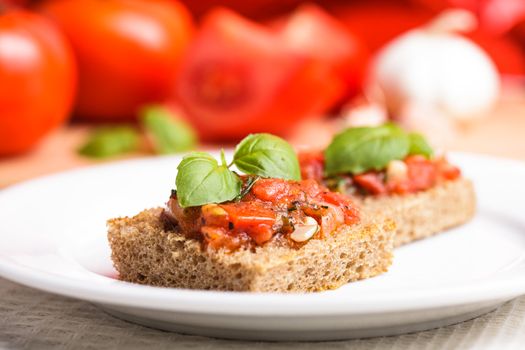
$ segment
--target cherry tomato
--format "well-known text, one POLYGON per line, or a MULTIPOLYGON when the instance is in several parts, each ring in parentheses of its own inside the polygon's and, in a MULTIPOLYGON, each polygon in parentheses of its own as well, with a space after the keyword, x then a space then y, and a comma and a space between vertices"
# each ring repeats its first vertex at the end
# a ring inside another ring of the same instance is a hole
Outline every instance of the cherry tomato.
POLYGON ((298 54, 284 45, 278 35, 263 26, 243 18, 226 9, 216 9, 206 17, 199 33, 189 49, 176 84, 175 97, 199 131, 202 137, 209 140, 232 140, 239 139, 251 132, 270 132, 283 135, 299 120, 318 115, 327 110, 341 95, 343 87, 339 79, 333 75, 331 68, 319 61, 298 54))
POLYGON ((288 46, 300 53, 311 56, 334 68, 334 74, 342 79, 347 89, 346 98, 352 97, 360 91, 364 77, 369 55, 363 42, 334 17, 316 5, 308 4, 300 7, 291 15, 282 29, 281 35, 288 46))
POLYGON ((168 96, 174 79, 179 69, 181 58, 186 49, 193 31, 190 15, 180 2, 165 0, 151 1, 141 0, 49 0, 43 4, 42 11, 55 21, 70 40, 78 59, 80 76, 78 97, 76 105, 76 114, 84 119, 104 121, 111 120, 133 120, 139 107, 148 103, 162 101, 168 96))
POLYGON ((67 119, 72 108, 76 85, 76 71, 73 54, 65 39, 51 22, 39 15, 19 10, 12 10, 0 15, 0 155, 8 155, 27 151, 37 143, 44 135, 67 119))

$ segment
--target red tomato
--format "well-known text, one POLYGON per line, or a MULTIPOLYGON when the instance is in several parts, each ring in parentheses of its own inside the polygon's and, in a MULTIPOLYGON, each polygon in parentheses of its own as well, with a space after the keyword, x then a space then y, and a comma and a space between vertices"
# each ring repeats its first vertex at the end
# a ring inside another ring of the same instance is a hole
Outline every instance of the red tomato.
POLYGON ((264 206, 257 202, 240 202, 236 203, 224 204, 220 205, 228 214, 230 220, 233 225, 232 229, 242 232, 245 232, 256 241, 257 244, 262 244, 272 238, 274 232, 272 228, 276 220, 276 213, 269 208, 264 206))
POLYGON ((525 19, 516 25, 515 25, 510 34, 512 39, 517 43, 520 45, 522 55, 524 55, 525 57, 525 19))
POLYGON ((301 177, 304 179, 313 179, 317 181, 322 181, 324 174, 324 155, 322 151, 310 151, 308 152, 302 152, 298 154, 298 156, 301 172, 301 177))
POLYGON ((436 14, 428 10, 411 7, 405 4, 394 3, 390 0, 383 0, 381 1, 374 1, 358 2, 347 5, 332 8, 334 15, 345 24, 347 28, 361 38, 371 51, 376 51, 388 42, 396 37, 406 31, 424 24, 432 18, 436 14))
POLYGON ((379 174, 374 172, 370 172, 361 174, 353 176, 354 181, 360 186, 370 193, 376 195, 385 194, 387 191, 386 187, 379 174))
POLYGON ((282 30, 281 34, 287 45, 298 52, 315 58, 334 68, 334 73, 342 79, 347 89, 346 97, 352 97, 360 91, 364 77, 369 56, 365 45, 341 23, 335 18, 316 5, 308 4, 297 9, 290 17, 282 30))
POLYGON ((457 167, 447 162, 446 159, 441 159, 436 162, 437 169, 438 173, 438 175, 441 179, 448 180, 454 180, 460 177, 461 175, 461 170, 457 167))
POLYGON ((359 222, 360 217, 360 213, 355 204, 349 197, 340 193, 327 191, 322 193, 322 197, 325 202, 336 206, 340 208, 344 215, 345 224, 350 225, 359 222))
POLYGON ((525 1, 521 0, 411 0, 414 2, 425 6, 436 11, 441 11, 450 8, 461 8, 469 10, 478 16, 479 24, 481 29, 494 35, 499 35, 503 34, 512 28, 518 22, 525 19, 525 1))
POLYGON ((301 0, 232 0, 201 0, 197 1, 193 0, 182 0, 192 12, 199 17, 208 12, 212 8, 219 6, 223 6, 229 8, 242 15, 252 18, 262 19, 291 10, 295 6, 301 2, 301 0))
POLYGON ((414 192, 427 189, 434 186, 437 181, 437 168, 435 163, 428 160, 422 156, 409 156, 404 160, 407 166, 408 174, 408 180, 410 184, 410 190, 414 192))
POLYGON ((269 132, 284 135, 298 120, 317 115, 327 110, 340 96, 343 88, 339 79, 333 76, 330 68, 318 61, 297 54, 283 46, 279 36, 263 26, 242 18, 227 9, 217 9, 209 14, 205 20, 183 63, 180 76, 176 83, 175 96, 203 137, 209 140, 232 140, 239 139, 251 132, 269 132))
POLYGON ((189 42, 192 32, 191 18, 185 8, 178 2, 166 0, 151 1, 141 0, 49 0, 43 4, 42 11, 50 16, 60 27, 67 36, 72 44, 79 62, 80 80, 76 111, 80 117, 90 120, 128 120, 133 119, 138 108, 145 104, 164 100, 168 95, 180 65, 181 58, 189 42))
POLYGON ((505 36, 497 37, 489 35, 480 31, 479 31, 465 35, 479 45, 491 58, 501 74, 512 75, 525 75, 525 54, 515 42, 505 36))
POLYGON ((38 15, 20 10, 14 10, 0 15, 0 155, 8 155, 27 151, 37 143, 43 136, 68 118, 73 102, 76 85, 76 72, 73 55, 64 38, 48 20, 38 15))
POLYGON ((235 229, 240 229, 254 227, 263 224, 269 225, 270 227, 275 223, 276 217, 275 212, 268 207, 262 205, 258 202, 239 202, 235 203, 225 204, 220 205, 228 214, 228 216, 232 223, 235 229))

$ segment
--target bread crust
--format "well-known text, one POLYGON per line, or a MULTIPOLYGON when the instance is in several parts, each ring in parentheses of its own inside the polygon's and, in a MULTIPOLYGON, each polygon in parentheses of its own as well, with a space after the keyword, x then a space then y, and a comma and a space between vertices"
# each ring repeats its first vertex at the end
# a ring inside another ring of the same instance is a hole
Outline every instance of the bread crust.
POLYGON ((434 235, 450 228, 466 223, 474 216, 476 209, 476 197, 472 182, 464 177, 451 181, 446 181, 428 190, 406 195, 391 195, 378 197, 372 196, 357 198, 357 202, 362 206, 362 210, 372 216, 382 216, 392 218, 397 225, 394 242, 395 247, 434 235))
POLYGON ((112 260, 122 280, 136 283, 168 287, 238 291, 275 292, 307 292, 338 288, 348 282, 375 276, 386 271, 391 264, 395 224, 390 219, 378 223, 365 219, 359 224, 351 226, 343 225, 337 232, 322 239, 312 239, 300 248, 294 248, 282 242, 273 241, 253 249, 242 249, 232 252, 203 248, 200 241, 193 239, 189 239, 175 229, 167 227, 161 217, 162 208, 144 210, 136 216, 112 219, 108 221, 108 238, 112 252, 112 260))

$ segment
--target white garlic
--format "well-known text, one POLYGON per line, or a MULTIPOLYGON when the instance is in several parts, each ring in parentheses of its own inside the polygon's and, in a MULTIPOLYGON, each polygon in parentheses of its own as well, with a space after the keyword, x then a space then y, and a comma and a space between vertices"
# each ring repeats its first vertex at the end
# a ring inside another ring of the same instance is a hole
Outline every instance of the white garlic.
POLYGON ((314 218, 307 216, 302 224, 298 224, 295 229, 290 235, 291 239, 296 242, 304 242, 312 238, 319 230, 319 226, 317 222, 314 218))
POLYGON ((373 64, 366 90, 369 99, 377 103, 384 103, 390 113, 397 117, 404 118, 401 114, 408 104, 415 103, 426 108, 433 108, 457 120, 468 120, 484 114, 495 102, 499 94, 500 82, 497 70, 490 58, 482 49, 470 40, 455 33, 457 31, 471 30, 476 20, 471 13, 461 10, 451 10, 441 15, 428 26, 409 31, 386 46, 378 55, 373 64))
POLYGON ((402 181, 406 179, 408 175, 408 170, 407 166, 404 161, 398 160, 392 160, 388 163, 386 171, 387 180, 390 181, 402 181))

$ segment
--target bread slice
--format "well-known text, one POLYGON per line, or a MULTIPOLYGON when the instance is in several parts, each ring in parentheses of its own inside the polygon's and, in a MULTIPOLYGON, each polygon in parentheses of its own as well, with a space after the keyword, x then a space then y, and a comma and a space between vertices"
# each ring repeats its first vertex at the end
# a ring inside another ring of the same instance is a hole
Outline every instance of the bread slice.
POLYGON ((393 237, 395 225, 390 219, 380 224, 365 220, 354 226, 342 226, 337 232, 322 239, 312 239, 299 248, 293 248, 283 242, 273 241, 253 249, 245 249, 229 252, 223 250, 203 249, 200 241, 188 238, 166 225, 162 218, 162 209, 158 208, 143 211, 133 218, 117 218, 108 221, 108 237, 112 252, 112 259, 121 279, 130 282, 157 286, 199 289, 269 292, 300 292, 319 291, 337 288, 348 282, 375 276, 386 271, 392 262, 393 237))
POLYGON ((377 197, 372 196, 362 197, 356 200, 362 205, 362 210, 370 215, 380 215, 391 218, 395 221, 397 227, 394 242, 396 247, 410 242, 431 236, 442 231, 462 224, 468 221, 474 216, 476 208, 476 198, 472 182, 464 177, 451 181, 447 181, 428 190, 408 195, 393 195, 377 197))

